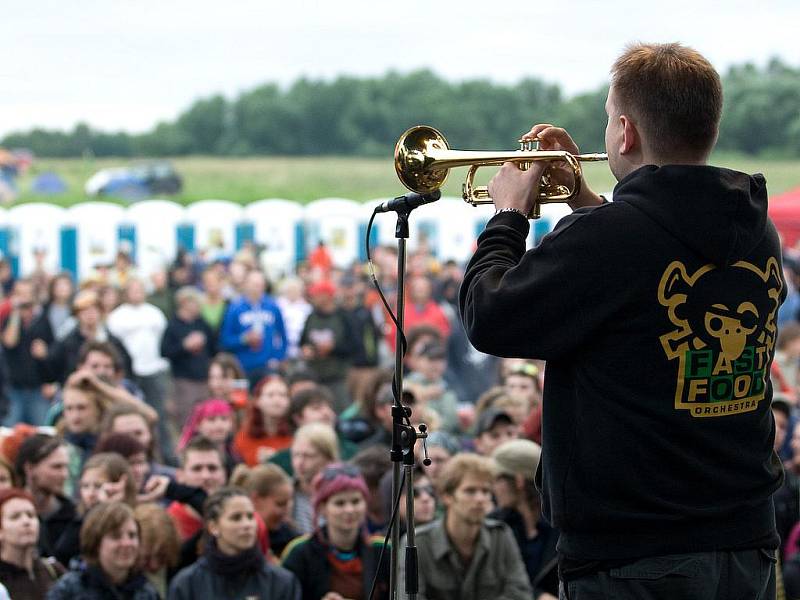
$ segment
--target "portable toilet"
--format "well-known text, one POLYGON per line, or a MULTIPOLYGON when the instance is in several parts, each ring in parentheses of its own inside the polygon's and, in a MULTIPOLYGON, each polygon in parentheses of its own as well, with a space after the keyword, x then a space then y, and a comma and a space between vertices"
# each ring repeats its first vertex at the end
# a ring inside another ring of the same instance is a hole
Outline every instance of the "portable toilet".
POLYGON ((207 261, 231 258, 241 246, 241 239, 237 245, 237 230, 241 223, 243 215, 243 209, 241 205, 225 200, 202 200, 188 205, 185 210, 185 223, 181 224, 183 231, 179 231, 179 243, 187 250, 203 254, 207 261), (190 228, 191 237, 187 236, 186 227, 190 228))
POLYGON ((304 211, 304 219, 306 227, 306 248, 309 252, 316 248, 319 242, 324 242, 336 267, 347 267, 360 258, 360 249, 364 243, 362 236, 365 222, 362 205, 352 200, 337 198, 324 198, 312 202, 306 205, 304 211))
POLYGON ((93 201, 74 205, 66 210, 60 234, 61 244, 61 264, 63 269, 71 272, 80 280, 87 279, 99 265, 110 265, 114 260, 120 244, 120 226, 124 220, 125 210, 119 205, 107 202, 93 201))
POLYGON ((276 279, 294 272, 298 263, 305 258, 304 210, 302 205, 296 202, 282 199, 263 199, 248 204, 244 209, 244 219, 239 231, 246 231, 247 226, 252 227, 252 240, 263 249, 261 259, 270 279, 276 279))
POLYGON ((145 277, 162 268, 168 267, 175 259, 178 247, 178 227, 185 219, 185 208, 176 202, 158 199, 136 202, 126 209, 123 222, 120 226, 120 237, 129 241, 133 251, 133 258, 139 274, 145 277))
POLYGON ((61 270, 61 257, 60 234, 66 211, 63 207, 43 202, 35 202, 15 206, 7 210, 5 221, 12 251, 11 257, 15 275, 25 277, 31 274, 36 268, 36 253, 42 256, 44 270, 50 273, 56 273, 61 270))

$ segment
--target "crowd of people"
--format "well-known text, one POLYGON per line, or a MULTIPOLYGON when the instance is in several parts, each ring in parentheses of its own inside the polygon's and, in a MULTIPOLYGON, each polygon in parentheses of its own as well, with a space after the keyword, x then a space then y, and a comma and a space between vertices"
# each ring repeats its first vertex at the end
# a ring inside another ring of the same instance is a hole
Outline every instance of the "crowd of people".
MULTIPOLYGON (((230 258, 206 262, 182 253, 170 267, 143 279, 125 251, 84 281, 42 269, 24 278, 6 277, 0 311, 5 413, 0 459, 0 579, 12 598, 243 598, 353 600, 389 597, 389 553, 383 547, 393 508, 391 470, 394 328, 362 264, 337 269, 322 244, 291 277, 269 277, 257 250, 249 246, 230 258)), ((535 361, 503 360, 476 351, 467 341, 455 308, 462 271, 455 262, 439 263, 423 246, 408 259, 404 401, 415 424, 427 424, 426 452, 431 464, 417 468, 412 489, 420 555, 420 589, 430 597, 557 598, 555 551, 557 533, 542 519, 533 479, 539 455, 543 365, 535 361)), ((396 292, 396 249, 378 247, 373 261, 383 292, 392 303, 396 292)), ((395 526, 407 531, 405 496, 400 502, 395 526)))

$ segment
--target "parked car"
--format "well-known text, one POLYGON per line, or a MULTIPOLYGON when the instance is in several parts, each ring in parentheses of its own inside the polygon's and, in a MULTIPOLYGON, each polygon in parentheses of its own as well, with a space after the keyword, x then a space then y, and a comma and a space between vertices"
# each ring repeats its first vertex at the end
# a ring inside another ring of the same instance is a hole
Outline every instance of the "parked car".
POLYGON ((137 163, 127 167, 103 169, 94 174, 86 183, 85 188, 87 195, 94 197, 109 196, 131 200, 139 200, 158 195, 170 195, 179 193, 182 188, 182 178, 167 161, 137 163))

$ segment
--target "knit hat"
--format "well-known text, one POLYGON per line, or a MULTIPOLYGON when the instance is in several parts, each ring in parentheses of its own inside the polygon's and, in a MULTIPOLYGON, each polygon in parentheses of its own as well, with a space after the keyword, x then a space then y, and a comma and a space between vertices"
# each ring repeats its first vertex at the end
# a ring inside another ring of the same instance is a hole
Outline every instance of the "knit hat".
POLYGON ((307 289, 308 297, 315 297, 326 294, 333 296, 336 292, 336 287, 334 283, 327 279, 323 279, 310 285, 307 289))
POLYGON ((315 516, 318 512, 318 507, 332 496, 338 493, 352 490, 361 492, 366 501, 369 497, 368 487, 358 468, 353 465, 345 463, 333 463, 328 465, 319 473, 315 476, 312 482, 313 495, 312 500, 315 516))
POLYGON ((233 415, 233 410, 229 403, 225 400, 217 398, 212 398, 201 403, 195 406, 189 418, 186 422, 183 429, 178 445, 179 450, 183 449, 197 433, 200 424, 204 419, 217 416, 233 415))
POLYGON ((522 475, 527 479, 533 480, 540 459, 541 449, 539 445, 527 439, 514 439, 506 442, 497 447, 492 454, 495 473, 499 475, 508 475, 512 476, 522 475))

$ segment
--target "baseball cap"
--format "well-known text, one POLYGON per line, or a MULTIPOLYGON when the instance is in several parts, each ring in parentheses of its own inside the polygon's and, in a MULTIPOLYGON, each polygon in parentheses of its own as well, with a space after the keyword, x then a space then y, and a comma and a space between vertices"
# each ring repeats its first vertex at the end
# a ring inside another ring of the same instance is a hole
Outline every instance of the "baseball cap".
POLYGON ((513 424, 513 419, 506 411, 495 408, 489 408, 478 416, 476 423, 476 435, 479 436, 486 432, 491 430, 498 422, 504 422, 507 424, 513 424))
POLYGON ((527 479, 533 479, 537 468, 541 453, 541 447, 533 441, 522 439, 514 439, 506 442, 497 447, 492 454, 495 473, 499 475, 508 475, 512 476, 523 475, 527 479))

